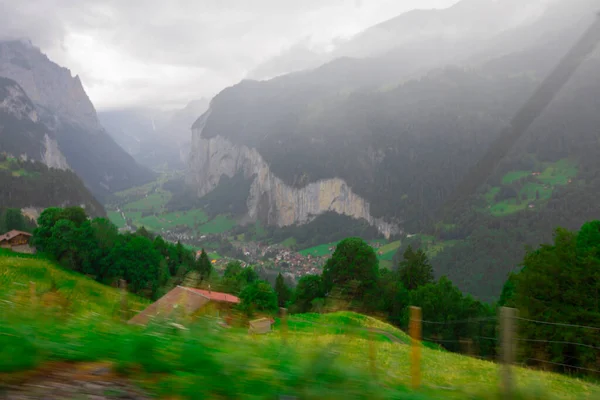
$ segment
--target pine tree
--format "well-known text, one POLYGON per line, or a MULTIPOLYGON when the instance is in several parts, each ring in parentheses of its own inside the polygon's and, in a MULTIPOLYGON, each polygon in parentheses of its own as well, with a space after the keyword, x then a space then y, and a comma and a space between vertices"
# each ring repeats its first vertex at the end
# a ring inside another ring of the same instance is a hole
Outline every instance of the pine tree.
POLYGON ((410 244, 403 255, 403 259, 400 263, 399 268, 400 280, 404 286, 409 290, 413 290, 421 286, 425 285, 434 281, 433 269, 424 251, 420 249, 415 252, 410 244))
POLYGON ((286 303, 290 300, 291 292, 287 285, 285 284, 284 279, 281 273, 279 273, 276 279, 275 287, 275 291, 277 295, 278 303, 279 307, 286 307, 286 303))
POLYGON ((212 265, 204 249, 202 249, 200 256, 196 263, 196 268, 198 272, 200 275, 201 280, 208 279, 211 273, 212 269, 212 265))

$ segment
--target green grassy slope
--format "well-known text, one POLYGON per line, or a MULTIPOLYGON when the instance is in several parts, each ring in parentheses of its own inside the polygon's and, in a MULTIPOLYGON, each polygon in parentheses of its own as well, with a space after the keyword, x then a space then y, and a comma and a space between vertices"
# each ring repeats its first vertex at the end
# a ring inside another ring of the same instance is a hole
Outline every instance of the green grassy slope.
MULTIPOLYGON (((293 315, 289 317, 287 334, 281 329, 281 321, 277 322, 273 334, 251 337, 244 327, 221 329, 211 319, 201 319, 187 329, 179 329, 163 320, 145 328, 124 325, 115 315, 115 305, 119 303, 119 290, 97 284, 86 277, 64 271, 40 257, 18 257, 2 251, 0 259, 0 387, 7 372, 31 369, 49 361, 107 361, 157 396, 189 398, 273 398, 285 394, 311 399, 347 398, 351 399, 384 398, 409 399, 494 399, 498 384, 498 366, 493 363, 427 348, 422 349, 423 388, 416 393, 405 388, 410 383, 410 340, 404 332, 376 319, 350 312, 293 315), (72 301, 67 313, 58 312, 44 305, 43 295, 53 287, 72 301), (32 304, 27 285, 29 281, 36 282, 37 302, 32 304), (389 335, 399 339, 391 342, 389 335)), ((542 397, 525 396, 521 398, 594 399, 598 394, 598 386, 564 376, 515 367, 515 379, 520 390, 531 394, 532 388, 541 387, 542 397)), ((144 307, 144 300, 131 296, 127 299, 133 307, 144 307)))
POLYGON ((505 174, 501 180, 501 186, 491 187, 484 196, 488 211, 492 216, 501 217, 528 209, 535 209, 551 198, 553 192, 557 187, 571 184, 578 172, 578 168, 572 160, 562 159, 553 163, 541 163, 536 170, 524 171, 512 171, 505 174), (498 198, 503 189, 512 191, 514 195, 503 198, 498 198))
POLYGON ((127 218, 137 227, 144 227, 149 230, 158 232, 179 227, 186 227, 195 234, 224 233, 236 226, 236 221, 228 215, 218 215, 211 219, 203 209, 193 209, 185 211, 167 211, 167 204, 174 195, 162 187, 169 178, 165 175, 151 183, 116 193, 111 204, 107 205, 111 221, 120 227, 124 226, 124 222, 120 214, 116 212, 117 208, 121 209, 127 218))

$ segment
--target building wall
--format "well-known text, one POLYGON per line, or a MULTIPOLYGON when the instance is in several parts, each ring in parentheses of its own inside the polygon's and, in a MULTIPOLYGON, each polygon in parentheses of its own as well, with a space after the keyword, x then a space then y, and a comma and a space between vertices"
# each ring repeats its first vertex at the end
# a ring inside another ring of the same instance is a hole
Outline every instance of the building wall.
POLYGON ((29 243, 29 237, 24 235, 19 235, 9 240, 9 244, 14 247, 14 246, 18 246, 25 245, 29 243))
POLYGON ((25 245, 17 245, 12 247, 12 251, 20 253, 29 254, 33 254, 36 252, 35 248, 34 248, 27 244, 23 244, 25 245))

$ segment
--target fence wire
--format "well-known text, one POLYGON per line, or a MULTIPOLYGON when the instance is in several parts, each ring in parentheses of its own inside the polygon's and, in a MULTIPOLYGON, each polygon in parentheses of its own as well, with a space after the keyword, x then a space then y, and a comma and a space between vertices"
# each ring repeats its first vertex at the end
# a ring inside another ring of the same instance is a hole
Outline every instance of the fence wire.
POLYGON ((520 317, 514 317, 514 319, 519 320, 536 323, 550 325, 566 327, 570 327, 600 331, 600 327, 587 326, 574 324, 562 323, 543 321, 531 319, 520 317))

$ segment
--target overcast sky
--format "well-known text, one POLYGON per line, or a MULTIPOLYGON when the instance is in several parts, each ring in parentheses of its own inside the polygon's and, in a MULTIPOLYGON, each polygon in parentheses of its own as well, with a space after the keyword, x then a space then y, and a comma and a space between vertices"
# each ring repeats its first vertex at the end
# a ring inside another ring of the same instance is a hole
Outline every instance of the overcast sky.
POLYGON ((349 37, 375 24, 412 9, 443 8, 454 4, 458 0, 0 0, 0 39, 27 37, 53 60, 80 76, 88 94, 98 109, 150 106, 168 107, 183 106, 192 99, 213 95, 225 87, 237 83, 262 63, 299 43, 323 52, 336 40, 349 37))

